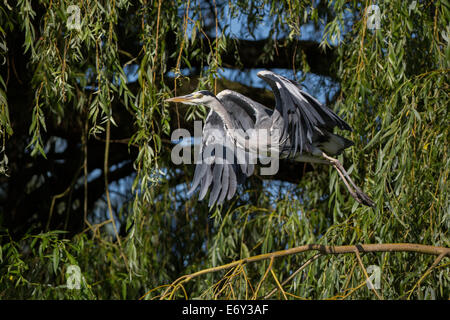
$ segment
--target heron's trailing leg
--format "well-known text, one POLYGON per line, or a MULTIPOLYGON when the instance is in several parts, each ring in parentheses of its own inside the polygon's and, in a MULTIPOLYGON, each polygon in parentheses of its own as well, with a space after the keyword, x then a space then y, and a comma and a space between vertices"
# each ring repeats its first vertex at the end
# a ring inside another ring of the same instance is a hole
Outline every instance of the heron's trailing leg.
POLYGON ((322 156, 329 161, 329 163, 335 167, 337 171, 353 198, 354 198, 360 203, 371 207, 375 207, 375 203, 354 183, 342 165, 337 159, 333 158, 322 152, 322 156))

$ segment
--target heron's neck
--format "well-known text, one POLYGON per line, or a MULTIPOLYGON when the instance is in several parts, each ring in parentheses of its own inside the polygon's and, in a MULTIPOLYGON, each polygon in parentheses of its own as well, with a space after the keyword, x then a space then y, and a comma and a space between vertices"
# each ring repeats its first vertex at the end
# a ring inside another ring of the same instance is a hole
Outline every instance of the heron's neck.
POLYGON ((210 105, 211 108, 217 113, 224 123, 227 129, 235 129, 235 126, 228 112, 219 100, 216 98, 210 105))
POLYGON ((224 128, 227 135, 231 138, 231 142, 237 145, 246 150, 249 148, 249 142, 246 138, 241 127, 241 130, 236 126, 234 121, 232 121, 230 115, 221 102, 216 98, 213 103, 210 104, 210 106, 219 116, 222 120, 224 124, 224 128))
POLYGON ((208 105, 216 112, 222 120, 224 124, 226 132, 231 139, 231 142, 235 145, 244 150, 258 155, 260 151, 266 152, 268 151, 267 146, 263 144, 263 140, 260 141, 258 134, 255 130, 250 130, 256 128, 247 128, 239 127, 239 124, 232 120, 230 114, 219 100, 216 98, 213 102, 208 105))
POLYGON ((245 131, 244 133, 242 126, 240 129, 235 123, 232 119, 229 113, 218 99, 216 98, 214 102, 209 105, 219 116, 223 121, 226 133, 231 138, 231 142, 235 145, 239 146, 242 150, 257 152, 258 148, 258 143, 257 139, 250 139, 249 132, 245 131))

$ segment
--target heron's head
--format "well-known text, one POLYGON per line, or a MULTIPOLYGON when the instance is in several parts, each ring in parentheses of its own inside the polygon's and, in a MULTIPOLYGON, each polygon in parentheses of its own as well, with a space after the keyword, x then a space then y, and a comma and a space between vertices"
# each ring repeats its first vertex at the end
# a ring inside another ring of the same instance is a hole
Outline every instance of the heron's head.
POLYGON ((200 90, 202 91, 197 91, 187 95, 175 97, 165 100, 167 102, 180 102, 184 104, 195 105, 209 105, 217 99, 212 93, 206 90, 200 90))

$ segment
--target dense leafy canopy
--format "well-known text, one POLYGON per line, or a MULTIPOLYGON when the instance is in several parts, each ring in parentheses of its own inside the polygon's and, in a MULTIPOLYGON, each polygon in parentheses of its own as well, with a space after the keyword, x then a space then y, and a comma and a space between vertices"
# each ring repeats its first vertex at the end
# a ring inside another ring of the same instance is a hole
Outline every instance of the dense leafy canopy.
POLYGON ((85 298, 89 299, 154 298, 166 293, 166 298, 263 298, 283 284, 270 298, 367 298, 414 299, 449 298, 449 259, 415 252, 319 255, 311 251, 264 260, 204 274, 170 287, 164 287, 184 275, 244 258, 308 244, 337 245, 412 243, 449 247, 449 176, 448 124, 450 53, 450 6, 448 1, 380 1, 375 11, 374 1, 172 0, 79 0, 2 0, 0 10, 0 298, 85 298), (352 125, 353 131, 345 136, 356 143, 339 158, 355 180, 376 201, 376 208, 361 206, 347 193, 333 168, 282 161, 279 173, 272 177, 251 177, 233 200, 209 210, 206 203, 186 195, 195 166, 171 163, 171 132, 178 127, 193 131, 193 121, 205 119, 205 107, 170 106, 162 100, 200 88, 218 92, 225 88, 236 90, 272 108, 273 96, 254 76, 260 69, 272 69, 305 84, 308 92, 318 97, 352 125), (364 279, 374 270, 380 270, 379 288, 368 290, 364 279), (76 265, 82 274, 80 290, 66 287, 76 265), (373 19, 380 18, 378 27, 373 19))

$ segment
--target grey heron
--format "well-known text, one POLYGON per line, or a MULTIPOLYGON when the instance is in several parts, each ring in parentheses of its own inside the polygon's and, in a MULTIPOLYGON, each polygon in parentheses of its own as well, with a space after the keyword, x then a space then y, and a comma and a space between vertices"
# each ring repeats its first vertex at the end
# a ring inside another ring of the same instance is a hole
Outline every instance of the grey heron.
MULTIPOLYGON (((360 203, 369 206, 374 206, 374 202, 354 183, 338 159, 332 157, 340 154, 345 149, 353 145, 353 142, 333 132, 334 127, 346 130, 352 131, 351 127, 330 109, 321 104, 318 100, 303 90, 301 86, 296 82, 270 71, 260 71, 257 76, 268 82, 275 96, 275 109, 270 109, 239 93, 229 90, 222 91, 216 96, 210 92, 203 90, 186 95, 167 99, 166 102, 177 102, 194 105, 204 105, 210 108, 203 130, 200 154, 205 153, 211 145, 225 145, 227 139, 233 143, 248 156, 255 153, 255 140, 248 136, 250 131, 265 130, 271 134, 279 133, 276 137, 276 145, 280 158, 287 158, 295 161, 326 164, 331 165, 335 168, 353 198, 360 203)), ((200 186, 199 200, 204 199, 210 187, 209 206, 222 203, 226 199, 231 199, 236 192, 237 185, 241 183, 254 172, 254 164, 249 161, 240 163, 219 161, 223 155, 212 153, 210 147, 208 153, 209 161, 197 163, 190 193, 196 190, 200 186)), ((272 146, 267 143, 266 148, 271 150, 272 146)))

